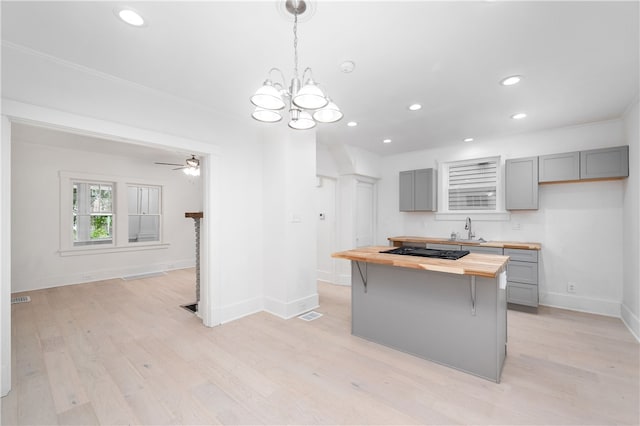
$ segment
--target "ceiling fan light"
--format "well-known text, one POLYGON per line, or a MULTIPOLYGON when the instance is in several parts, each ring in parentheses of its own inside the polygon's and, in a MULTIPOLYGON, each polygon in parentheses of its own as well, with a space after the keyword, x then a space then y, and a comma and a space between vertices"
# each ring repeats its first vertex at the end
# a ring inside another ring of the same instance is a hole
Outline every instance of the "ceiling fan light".
POLYGON ((292 101, 295 105, 301 108, 314 110, 326 106, 329 102, 322 90, 317 86, 313 80, 309 79, 305 85, 293 96, 292 101))
POLYGON ((184 168, 183 171, 186 175, 193 176, 198 176, 200 175, 200 171, 199 167, 186 167, 188 168, 184 168))
POLYGON ((187 159, 186 162, 187 166, 193 168, 197 168, 199 165, 199 160, 194 157, 196 156, 192 155, 192 158, 187 159))
POLYGON ((260 108, 272 110, 279 110, 285 108, 285 103, 279 90, 274 86, 270 80, 266 80, 262 86, 256 90, 255 94, 250 99, 254 105, 260 108))
POLYGON ((280 121, 282 118, 281 114, 278 111, 274 110, 257 107, 252 114, 252 117, 256 120, 261 122, 272 123, 280 121))
POLYGON ((339 121, 343 116, 343 114, 337 105, 333 102, 329 100, 329 103, 324 107, 315 111, 313 114, 313 118, 318 122, 325 123, 331 123, 339 121))
POLYGON ((297 115, 297 119, 292 119, 288 124, 288 126, 294 129, 299 130, 305 130, 310 129, 316 126, 316 123, 308 112, 304 111, 300 111, 295 115, 297 115))

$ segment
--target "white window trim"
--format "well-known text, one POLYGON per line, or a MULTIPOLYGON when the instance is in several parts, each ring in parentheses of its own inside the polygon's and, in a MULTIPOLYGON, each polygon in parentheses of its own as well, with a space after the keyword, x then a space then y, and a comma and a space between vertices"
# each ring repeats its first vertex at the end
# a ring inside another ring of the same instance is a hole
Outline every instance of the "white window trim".
POLYGON ((442 162, 438 168, 439 179, 438 192, 438 210, 435 215, 435 220, 450 221, 456 221, 465 220, 466 217, 471 217, 475 220, 484 221, 510 221, 510 212, 505 209, 504 163, 500 155, 474 158, 475 159, 442 162), (497 191, 496 206, 496 210, 489 212, 485 210, 449 210, 448 188, 449 180, 449 169, 450 165, 455 164, 473 163, 481 161, 496 160, 497 158, 498 169, 496 187, 497 191))
POLYGON ((161 195, 160 216, 160 241, 142 242, 128 242, 128 234, 127 186, 132 185, 155 186, 164 190, 164 185, 156 181, 150 181, 143 179, 64 171, 59 171, 60 191, 60 246, 58 252, 60 256, 68 256, 87 255, 141 250, 162 249, 168 248, 171 244, 163 240, 164 214, 165 208, 163 195, 161 195), (74 246, 73 241, 71 208, 72 204, 72 184, 77 181, 113 184, 114 198, 114 230, 112 244, 74 246))

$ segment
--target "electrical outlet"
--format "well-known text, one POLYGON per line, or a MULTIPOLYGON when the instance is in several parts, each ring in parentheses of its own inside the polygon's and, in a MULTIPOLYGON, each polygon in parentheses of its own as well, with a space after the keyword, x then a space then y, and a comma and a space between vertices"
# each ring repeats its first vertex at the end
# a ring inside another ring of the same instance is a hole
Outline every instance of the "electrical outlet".
POLYGON ((570 293, 575 293, 576 291, 576 283, 574 282, 568 282, 567 285, 567 292, 570 293))

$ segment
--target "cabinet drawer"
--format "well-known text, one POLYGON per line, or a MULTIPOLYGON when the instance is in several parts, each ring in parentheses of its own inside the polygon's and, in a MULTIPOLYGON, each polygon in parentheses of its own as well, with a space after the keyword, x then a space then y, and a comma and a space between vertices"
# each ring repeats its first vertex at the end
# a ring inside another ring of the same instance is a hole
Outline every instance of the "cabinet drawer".
POLYGON ((404 247, 424 248, 426 248, 426 243, 412 242, 403 242, 402 241, 401 246, 404 247))
POLYGON ((520 283, 536 284, 537 286, 538 280, 538 267, 537 263, 524 262, 516 261, 509 261, 508 263, 507 280, 520 283))
POLYGON ((536 250, 516 249, 504 248, 504 256, 510 256, 510 261, 534 262, 538 263, 538 251, 536 250))
POLYGON ((507 302, 512 303, 536 307, 538 306, 538 287, 537 285, 509 282, 507 284, 507 302))
POLYGON ((461 250, 460 245, 447 244, 427 243, 426 248, 432 249, 447 250, 461 250))
POLYGON ((462 245, 461 248, 463 250, 467 250, 471 253, 494 254, 498 255, 502 255, 503 253, 503 248, 493 247, 471 246, 462 245))

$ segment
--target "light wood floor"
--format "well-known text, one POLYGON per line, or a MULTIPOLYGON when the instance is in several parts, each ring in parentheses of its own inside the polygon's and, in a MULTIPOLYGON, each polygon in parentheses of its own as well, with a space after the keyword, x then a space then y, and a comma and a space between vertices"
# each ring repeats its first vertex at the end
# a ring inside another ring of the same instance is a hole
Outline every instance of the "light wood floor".
POLYGON ((509 350, 500 385, 350 336, 350 288, 320 284, 321 318, 309 323, 296 318, 284 320, 263 312, 214 328, 204 328, 196 317, 177 305, 193 302, 194 270, 182 270, 160 277, 129 281, 115 280, 22 293, 31 296, 33 302, 13 305, 13 391, 2 400, 2 425, 75 424, 507 424, 639 424, 639 346, 620 320, 542 307, 537 315, 509 310, 509 350))

